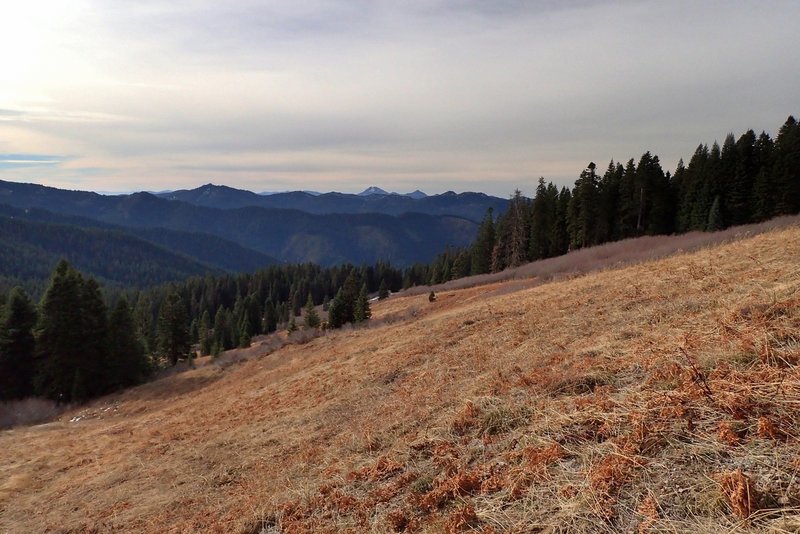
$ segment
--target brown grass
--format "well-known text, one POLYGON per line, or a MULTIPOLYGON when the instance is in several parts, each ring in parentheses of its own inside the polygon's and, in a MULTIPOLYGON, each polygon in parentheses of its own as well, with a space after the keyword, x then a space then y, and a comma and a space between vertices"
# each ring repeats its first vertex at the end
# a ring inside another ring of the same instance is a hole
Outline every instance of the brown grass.
POLYGON ((392 532, 793 532, 800 526, 800 416, 800 229, 789 227, 688 253, 527 288, 507 282, 437 293, 438 301, 429 304, 426 294, 395 296, 374 306, 375 326, 328 333, 299 345, 250 347, 235 366, 202 365, 68 412, 47 425, 19 427, 0 433, 0 532, 7 532, 392 532))

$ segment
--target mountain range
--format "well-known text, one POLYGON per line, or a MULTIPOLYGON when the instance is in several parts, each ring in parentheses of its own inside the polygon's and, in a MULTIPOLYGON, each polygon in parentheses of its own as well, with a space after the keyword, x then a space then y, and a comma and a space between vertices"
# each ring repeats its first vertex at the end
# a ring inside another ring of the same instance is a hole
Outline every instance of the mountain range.
POLYGON ((147 193, 108 196, 90 192, 65 190, 39 185, 0 181, 0 247, 7 259, 0 267, 0 276, 13 278, 40 277, 62 256, 102 279, 121 285, 157 283, 209 272, 249 272, 277 262, 312 262, 325 266, 344 263, 363 264, 384 260, 399 266, 428 261, 448 247, 468 246, 473 240, 479 220, 489 207, 501 213, 508 201, 479 193, 450 193, 414 198, 402 195, 373 193, 365 196, 327 192, 318 196, 302 192, 282 193, 266 196, 224 186, 209 185, 192 190, 155 194, 147 193), (103 258, 117 267, 111 270, 100 268, 103 258), (23 267, 31 262, 41 267, 33 269, 23 267), (145 266, 137 275, 135 265, 145 266))
POLYGON ((194 189, 157 193, 158 198, 180 201, 199 206, 225 209, 247 207, 294 209, 315 214, 338 214, 377 213, 388 215, 400 215, 408 213, 421 213, 431 215, 447 215, 461 217, 478 223, 484 216, 489 207, 497 214, 504 212, 508 205, 509 200, 473 192, 455 193, 451 191, 436 195, 427 195, 419 190, 403 195, 386 191, 374 186, 358 194, 350 194, 334 192, 324 193, 315 193, 300 191, 276 193, 265 195, 221 185, 207 184, 194 189))

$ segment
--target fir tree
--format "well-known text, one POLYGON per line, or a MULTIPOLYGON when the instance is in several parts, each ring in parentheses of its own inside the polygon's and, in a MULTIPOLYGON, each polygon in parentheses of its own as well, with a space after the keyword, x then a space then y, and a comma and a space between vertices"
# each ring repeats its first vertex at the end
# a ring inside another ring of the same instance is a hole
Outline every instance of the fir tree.
POLYGON ((371 317, 371 311, 369 303, 366 282, 362 286, 356 301, 354 309, 354 323, 360 323, 369 320, 371 317))
POLYGON ((311 294, 309 294, 306 304, 304 308, 304 315, 305 327, 309 329, 314 329, 319 327, 321 322, 318 314, 315 308, 311 294))

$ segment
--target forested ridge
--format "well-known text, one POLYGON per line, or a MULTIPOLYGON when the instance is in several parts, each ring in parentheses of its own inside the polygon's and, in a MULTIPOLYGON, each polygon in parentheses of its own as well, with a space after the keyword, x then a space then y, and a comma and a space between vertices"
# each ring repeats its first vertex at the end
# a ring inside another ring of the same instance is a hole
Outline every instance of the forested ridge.
POLYGON ((429 264, 416 264, 401 270, 385 262, 359 266, 348 264, 322 268, 316 264, 274 265, 250 274, 206 275, 145 290, 117 291, 106 296, 107 302, 123 308, 114 321, 94 279, 81 277, 66 261, 59 264, 38 307, 18 288, 7 297, 0 325, 0 376, 24 376, 26 386, 0 384, 0 398, 18 398, 21 391, 67 400, 79 400, 126 385, 113 378, 120 352, 140 370, 127 374, 138 382, 154 367, 172 364, 189 355, 194 344, 203 355, 250 343, 251 337, 280 329, 332 327, 369 320, 368 294, 377 292, 384 298, 389 292, 417 285, 434 284, 465 276, 495 272, 530 261, 561 255, 568 251, 637 236, 719 230, 726 227, 800 212, 800 124, 790 116, 775 138, 749 130, 737 139, 730 133, 722 144, 700 145, 686 164, 681 160, 673 174, 663 171, 658 157, 648 152, 623 164, 611 160, 602 175, 591 162, 569 189, 539 180, 533 200, 516 190, 506 212, 497 217, 489 209, 470 248, 450 248, 429 264), (58 345, 47 331, 54 326, 54 311, 70 309, 63 324, 77 324, 83 333, 58 345), (79 340, 101 340, 85 350, 76 349, 79 340), (321 305, 328 313, 327 321, 321 322, 314 307, 321 305), (125 339, 125 348, 110 349, 116 339, 125 339), (129 325, 127 335, 111 327, 120 324, 129 325), (67 279, 70 291, 60 290, 67 279))
POLYGON ((487 213, 470 248, 448 250, 429 265, 418 264, 412 268, 416 278, 427 278, 429 283, 439 283, 455 278, 498 271, 527 262, 562 255, 572 250, 638 236, 720 230, 730 226, 763 221, 776 216, 800 213, 800 124, 790 115, 773 140, 765 131, 758 135, 750 129, 737 139, 729 133, 721 146, 717 143, 699 145, 686 165, 682 159, 673 174, 663 171, 658 156, 646 152, 638 160, 630 159, 625 163, 611 161, 602 173, 594 163, 589 163, 571 188, 560 188, 540 177, 533 200, 525 197, 519 191, 515 192, 505 213, 495 218, 491 212, 487 213))

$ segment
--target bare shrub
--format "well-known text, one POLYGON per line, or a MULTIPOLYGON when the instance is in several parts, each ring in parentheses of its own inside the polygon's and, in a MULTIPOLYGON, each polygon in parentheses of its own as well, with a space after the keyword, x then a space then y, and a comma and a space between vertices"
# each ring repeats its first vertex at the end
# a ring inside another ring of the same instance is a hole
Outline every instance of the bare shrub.
POLYGON ((9 401, 0 403, 0 429, 10 428, 15 426, 36 424, 51 420, 61 414, 67 407, 61 406, 53 401, 37 398, 28 398, 23 400, 9 401))
POLYGON ((322 336, 322 331, 319 329, 301 329, 289 334, 287 341, 292 344, 299 344, 301 345, 307 343, 316 338, 322 336))

